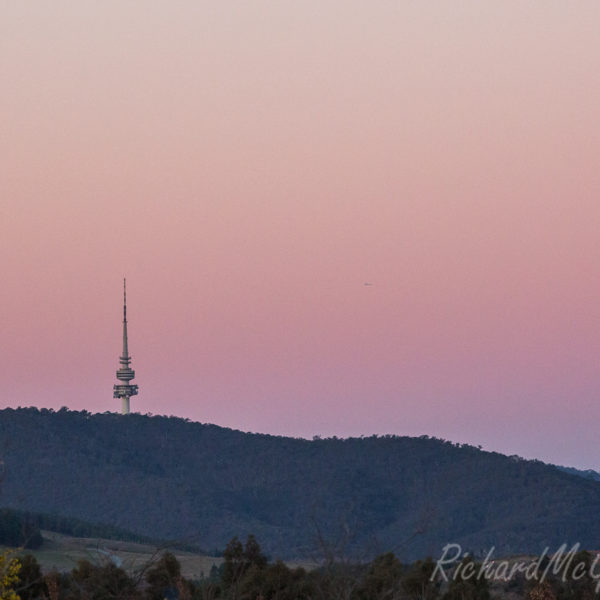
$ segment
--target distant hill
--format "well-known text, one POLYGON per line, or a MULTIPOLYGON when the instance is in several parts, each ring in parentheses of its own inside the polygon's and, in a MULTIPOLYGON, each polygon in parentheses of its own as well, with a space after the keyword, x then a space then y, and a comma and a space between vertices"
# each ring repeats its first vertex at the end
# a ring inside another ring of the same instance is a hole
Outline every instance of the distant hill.
POLYGON ((536 461, 527 461, 435 439, 387 436, 362 438, 307 440, 245 433, 176 418, 43 410, 31 408, 0 411, 0 450, 5 468, 0 497, 3 505, 24 510, 56 514, 109 525, 152 538, 172 539, 192 543, 210 552, 223 548, 232 537, 253 533, 271 557, 317 557, 327 548, 365 556, 393 549, 404 559, 440 554, 442 545, 453 541, 474 552, 495 546, 498 554, 527 552, 540 553, 545 547, 577 542, 590 549, 600 549, 600 483, 536 461))
POLYGON ((557 466, 557 468, 565 472, 582 477, 600 482, 600 473, 594 470, 590 469, 582 470, 571 467, 557 466))

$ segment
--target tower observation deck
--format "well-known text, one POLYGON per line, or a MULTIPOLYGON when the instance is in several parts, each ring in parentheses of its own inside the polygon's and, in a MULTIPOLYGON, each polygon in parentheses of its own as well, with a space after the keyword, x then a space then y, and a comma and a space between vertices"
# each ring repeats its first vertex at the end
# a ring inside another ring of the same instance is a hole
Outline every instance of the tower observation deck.
POLYGON ((135 371, 130 367, 131 359, 129 355, 128 348, 127 321, 126 304, 126 281, 124 278, 124 295, 123 318, 123 349, 122 354, 119 359, 120 366, 116 373, 116 377, 121 383, 113 385, 113 398, 120 398, 122 402, 122 406, 121 410, 122 414, 130 414, 130 397, 138 394, 138 385, 129 383, 135 378, 135 371))

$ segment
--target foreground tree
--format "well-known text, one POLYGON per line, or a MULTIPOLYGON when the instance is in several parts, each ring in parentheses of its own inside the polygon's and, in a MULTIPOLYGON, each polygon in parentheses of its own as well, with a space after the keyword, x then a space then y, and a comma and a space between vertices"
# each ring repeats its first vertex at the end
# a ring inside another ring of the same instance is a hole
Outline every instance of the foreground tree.
POLYGON ((257 582, 261 580, 264 571, 268 561, 262 552, 256 539, 253 535, 249 535, 244 546, 238 538, 234 537, 227 546, 223 554, 225 561, 223 566, 222 581, 223 588, 226 597, 235 600, 246 598, 255 599, 255 594, 260 592, 257 588, 257 582))
POLYGON ((556 597, 549 583, 547 581, 542 583, 537 583, 529 592, 527 596, 528 600, 556 600, 556 597))
POLYGON ((358 600, 391 600, 397 597, 402 589, 401 580, 403 572, 403 566, 392 552, 378 556, 374 559, 370 565, 359 586, 356 593, 358 600))
POLYGON ((182 596, 189 595, 189 588, 181 575, 181 567, 176 557, 171 552, 165 552, 159 560, 147 571, 145 579, 148 586, 146 590, 146 596, 151 600, 162 600, 165 598, 181 598, 182 596))
POLYGON ((20 600, 15 590, 19 581, 19 573, 21 569, 21 564, 18 559, 11 557, 10 552, 5 552, 0 555, 0 600, 20 600))
POLYGON ((433 574, 435 570, 435 562, 429 557, 423 561, 419 560, 409 567, 402 579, 402 587, 407 597, 416 600, 434 600, 439 597, 440 582, 432 579, 433 574))
POLYGON ((47 595, 47 591, 45 586, 41 568, 35 557, 30 553, 20 557, 21 569, 19 573, 19 582, 16 590, 21 600, 35 600, 40 599, 47 595))
POLYGON ((443 600, 490 600, 489 584, 487 578, 478 576, 480 566, 471 557, 465 557, 457 567, 459 574, 451 580, 448 590, 443 596, 443 600))
POLYGON ((124 570, 109 561, 101 565, 95 565, 86 560, 80 560, 76 568, 72 570, 69 582, 69 592, 68 597, 74 600, 130 600, 139 596, 135 583, 124 570))

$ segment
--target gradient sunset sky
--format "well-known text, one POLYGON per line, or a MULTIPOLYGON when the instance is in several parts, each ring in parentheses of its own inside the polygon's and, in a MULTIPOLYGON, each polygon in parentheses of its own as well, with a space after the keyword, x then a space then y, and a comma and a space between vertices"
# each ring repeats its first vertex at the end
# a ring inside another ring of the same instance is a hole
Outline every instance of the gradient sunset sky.
POLYGON ((132 399, 132 410, 180 416, 244 430, 307 437, 383 433, 437 436, 511 454, 582 467, 600 468, 600 1, 253 0, 249 1, 3 0, 0 21, 0 177, 0 357, 3 406, 67 407, 99 412, 121 408, 111 396, 121 341, 122 277, 128 278, 130 348, 141 394, 132 399))

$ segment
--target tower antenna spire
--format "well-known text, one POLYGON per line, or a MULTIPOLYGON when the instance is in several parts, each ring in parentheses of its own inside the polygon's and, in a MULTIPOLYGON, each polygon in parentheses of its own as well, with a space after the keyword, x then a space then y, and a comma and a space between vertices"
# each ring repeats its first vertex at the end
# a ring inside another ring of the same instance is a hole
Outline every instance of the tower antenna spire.
POLYGON ((113 397, 122 399, 122 414, 129 414, 130 410, 130 397, 138 394, 138 385, 129 383, 135 378, 135 371, 130 367, 131 359, 129 355, 128 348, 127 317, 126 310, 126 278, 123 279, 123 296, 124 300, 123 311, 123 350, 119 360, 120 366, 116 373, 116 377, 121 383, 113 385, 113 397))

